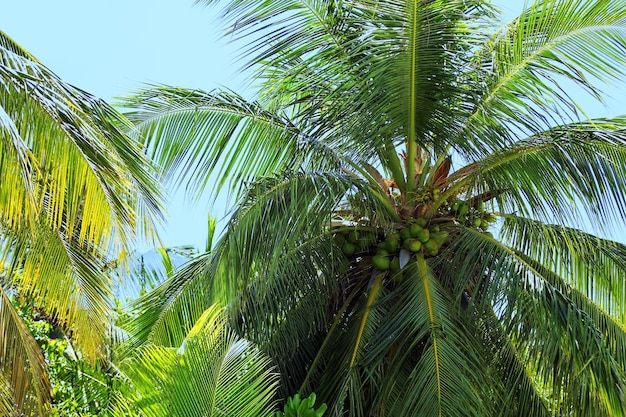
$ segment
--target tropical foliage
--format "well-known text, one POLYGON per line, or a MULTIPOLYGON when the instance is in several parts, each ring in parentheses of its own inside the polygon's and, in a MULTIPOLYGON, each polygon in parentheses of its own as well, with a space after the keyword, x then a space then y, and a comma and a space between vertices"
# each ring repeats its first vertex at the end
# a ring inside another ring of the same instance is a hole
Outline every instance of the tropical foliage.
MULTIPOLYGON (((141 416, 152 417, 167 417, 205 415, 255 417, 273 417, 274 399, 278 377, 272 370, 270 358, 263 354, 249 342, 240 338, 227 325, 223 310, 213 305, 201 316, 179 347, 147 346, 121 365, 131 384, 126 397, 138 410, 141 416)), ((126 407, 119 407, 113 415, 126 416, 126 407)))
MULTIPOLYGON (((14 303, 21 317, 41 349, 45 361, 46 369, 52 390, 50 415, 59 417, 72 416, 90 417, 102 415, 103 410, 108 408, 110 404, 114 404, 121 393, 121 388, 124 384, 125 380, 108 361, 98 361, 93 363, 83 358, 80 352, 75 351, 70 340, 60 329, 50 323, 28 303, 23 302, 20 304, 14 303)), ((14 414, 6 412, 8 416, 14 414)))
POLYGON ((152 236, 155 222, 160 218, 160 192, 150 163, 139 145, 125 133, 133 126, 110 106, 87 93, 64 82, 6 35, 0 31, 0 341, 0 389, 11 394, 0 403, 2 415, 13 415, 14 411, 43 416, 48 412, 51 392, 40 349, 10 301, 12 295, 33 301, 37 309, 66 333, 90 362, 102 357, 109 337, 112 297, 113 275, 108 273, 111 262, 122 253, 131 249, 135 236, 152 236))
POLYGON ((327 406, 323 404, 316 410, 315 408, 316 396, 313 392, 308 398, 301 399, 298 393, 291 397, 288 398, 282 412, 277 412, 276 417, 321 417, 326 410, 327 406))
POLYGON ((137 304, 141 314, 133 321, 130 346, 180 346, 195 322, 215 300, 226 304, 232 327, 271 357, 280 372, 280 397, 316 392, 319 402, 327 402, 329 416, 512 416, 525 415, 620 416, 626 408, 625 246, 598 236, 624 220, 626 201, 626 119, 588 119, 569 94, 577 89, 601 101, 603 84, 619 81, 626 73, 626 3, 621 0, 552 0, 530 2, 520 16, 498 29, 490 2, 475 0, 278 0, 228 2, 223 12, 235 35, 248 40, 246 55, 259 91, 252 101, 229 91, 206 92, 163 86, 149 87, 124 103, 159 165, 173 182, 202 192, 209 184, 215 192, 229 190, 237 201, 226 229, 212 249, 189 264, 137 304))

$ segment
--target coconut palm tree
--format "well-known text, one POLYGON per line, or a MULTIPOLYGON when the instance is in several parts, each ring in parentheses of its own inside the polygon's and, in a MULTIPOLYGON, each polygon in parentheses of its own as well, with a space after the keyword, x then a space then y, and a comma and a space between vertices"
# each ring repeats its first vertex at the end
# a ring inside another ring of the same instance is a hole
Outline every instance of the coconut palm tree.
POLYGON ((619 81, 626 73, 626 1, 552 0, 530 2, 519 17, 497 29, 494 7, 482 0, 278 0, 228 2, 224 12, 234 35, 249 40, 246 54, 258 92, 251 101, 230 91, 207 92, 163 86, 148 87, 125 103, 135 109, 130 115, 173 182, 198 190, 230 191, 237 203, 217 244, 140 302, 131 346, 151 343, 177 347, 196 319, 216 300, 227 301, 232 325, 271 356, 281 372, 281 396, 315 392, 332 416, 619 416, 626 410, 626 304, 625 300, 626 246, 608 239, 606 232, 623 223, 626 204, 626 119, 589 119, 571 96, 576 89, 601 102, 601 86, 619 81))
POLYGON ((64 331, 88 361, 104 358, 113 298, 111 293, 113 282, 109 263, 124 251, 128 251, 136 235, 152 236, 155 221, 160 217, 160 192, 152 168, 140 146, 124 132, 133 126, 109 105, 85 92, 64 82, 4 33, 0 32, 0 339, 0 387, 11 392, 10 400, 0 402, 0 414, 45 415, 49 409, 50 389, 41 352, 11 303, 10 298, 28 301, 41 315, 64 331))

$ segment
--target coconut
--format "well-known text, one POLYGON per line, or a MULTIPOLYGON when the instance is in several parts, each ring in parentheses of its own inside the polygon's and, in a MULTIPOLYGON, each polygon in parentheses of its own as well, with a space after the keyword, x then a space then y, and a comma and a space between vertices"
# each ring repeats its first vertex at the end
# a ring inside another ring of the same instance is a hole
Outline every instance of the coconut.
POLYGON ((349 242, 345 242, 342 247, 342 251, 344 254, 349 256, 354 254, 357 251, 358 247, 356 244, 348 241, 349 242))
POLYGON ((390 268, 391 260, 386 256, 380 255, 376 255, 372 257, 372 263, 375 268, 382 271, 388 270, 390 268))
POLYGON ((341 247, 345 242, 346 240, 345 235, 338 233, 337 233, 333 236, 333 240, 337 246, 341 247))
POLYGON ((420 233, 423 229, 421 226, 415 223, 416 224, 411 224, 409 228, 411 237, 413 238, 417 238, 420 233))
POLYGON ((416 252, 420 250, 422 246, 422 244, 419 240, 415 239, 407 239, 403 241, 403 247, 407 250, 411 252, 416 252))
POLYGON ((429 239, 428 241, 423 244, 424 249, 427 254, 431 256, 435 256, 438 252, 439 248, 439 246, 435 240, 433 239, 429 239))
POLYGON ((394 235, 391 235, 386 239, 384 243, 386 247, 386 249, 390 252, 394 252, 398 250, 399 246, 400 243, 399 238, 394 235))
POLYGON ((422 229, 415 237, 420 241, 423 243, 427 242, 430 238, 430 231, 427 229, 422 229))

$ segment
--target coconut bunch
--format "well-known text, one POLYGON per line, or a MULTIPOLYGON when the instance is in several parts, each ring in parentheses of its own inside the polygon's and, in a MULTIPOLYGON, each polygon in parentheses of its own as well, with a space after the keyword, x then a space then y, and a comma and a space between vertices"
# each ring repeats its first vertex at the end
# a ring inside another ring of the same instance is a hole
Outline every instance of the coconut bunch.
POLYGON ((490 226, 497 218, 491 213, 486 212, 482 201, 473 205, 463 200, 456 199, 448 204, 442 205, 437 216, 428 219, 424 217, 409 218, 400 223, 395 223, 391 230, 376 229, 369 226, 341 226, 333 229, 333 240, 336 245, 348 259, 358 258, 369 259, 374 269, 381 271, 390 271, 395 274, 399 273, 415 254, 421 252, 425 258, 435 257, 445 250, 451 240, 455 237, 454 230, 455 226, 461 224, 467 227, 474 228, 487 235, 494 237, 488 230, 490 226))
MULTIPOLYGON (((458 234, 458 227, 472 228, 493 238, 489 228, 496 219, 495 215, 485 209, 485 201, 491 200, 494 196, 489 192, 477 195, 466 189, 466 194, 462 194, 463 190, 455 186, 455 177, 449 176, 451 163, 450 158, 441 158, 438 163, 426 164, 420 153, 417 172, 421 180, 412 193, 397 192, 395 182, 384 178, 371 167, 365 167, 387 196, 396 217, 390 226, 383 227, 372 224, 370 219, 356 219, 350 223, 335 223, 331 231, 335 245, 342 251, 348 261, 369 262, 375 271, 390 271, 395 278, 401 277, 400 271, 420 253, 424 258, 432 258, 444 253, 448 246, 458 234)), ((353 208, 362 193, 356 193, 350 200, 353 208)))

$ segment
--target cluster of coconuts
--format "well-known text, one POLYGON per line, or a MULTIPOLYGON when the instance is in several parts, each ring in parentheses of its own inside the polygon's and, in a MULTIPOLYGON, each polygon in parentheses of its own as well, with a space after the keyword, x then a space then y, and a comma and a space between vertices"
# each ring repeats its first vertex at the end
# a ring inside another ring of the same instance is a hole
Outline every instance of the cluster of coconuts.
POLYGON ((423 218, 412 218, 407 220, 403 228, 395 230, 386 236, 381 236, 370 231, 353 228, 348 230, 337 230, 332 238, 346 256, 351 256, 358 252, 371 252, 373 248, 375 252, 371 259, 372 264, 375 269, 382 271, 390 270, 397 273, 401 268, 400 254, 402 250, 408 256, 421 251, 425 257, 432 257, 438 254, 442 244, 449 238, 449 232, 441 230, 439 225, 435 224, 428 225, 428 221, 423 218))
POLYGON ((393 272, 398 272, 401 268, 400 253, 403 249, 409 254, 413 254, 421 251, 425 257, 432 257, 438 255, 442 245, 449 238, 449 234, 446 230, 441 230, 439 224, 432 224, 428 225, 428 221, 423 218, 412 218, 407 220, 405 226, 401 229, 392 233, 383 241, 377 245, 376 253, 372 258, 372 263, 375 268, 382 271, 389 270, 393 272))
MULTIPOLYGON (((486 235, 493 237, 491 233, 487 231, 491 223, 497 220, 493 214, 485 211, 483 202, 479 201, 471 205, 467 201, 461 200, 453 200, 443 204, 438 211, 438 215, 430 220, 421 217, 408 219, 404 222, 397 225, 393 231, 385 235, 382 231, 366 227, 343 227, 335 229, 333 237, 335 243, 347 257, 362 253, 366 256, 371 255, 371 264, 377 270, 398 273, 414 254, 421 252, 425 258, 437 256, 450 237, 449 233, 446 229, 455 224, 462 224, 467 227, 474 228, 486 235)), ((440 191, 436 189, 424 195, 433 194, 430 198, 437 198, 440 191)))
POLYGON ((352 228, 342 228, 335 231, 333 235, 333 239, 336 245, 341 248, 344 255, 351 256, 359 252, 364 251, 377 242, 378 238, 376 234, 368 230, 352 228))
POLYGON ((461 200, 456 200, 449 205, 450 212, 454 217, 457 222, 471 228, 474 228, 493 238, 493 235, 487 231, 490 226, 497 218, 491 213, 485 211, 483 202, 479 201, 475 205, 471 206, 466 202, 461 200))

